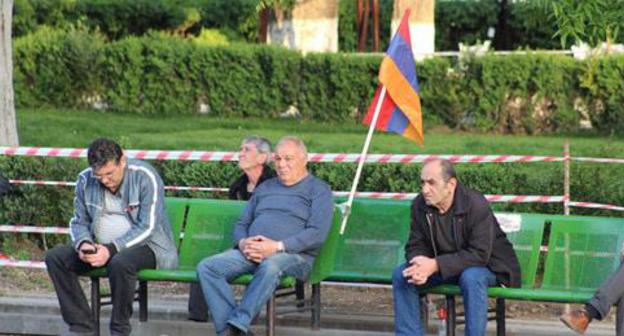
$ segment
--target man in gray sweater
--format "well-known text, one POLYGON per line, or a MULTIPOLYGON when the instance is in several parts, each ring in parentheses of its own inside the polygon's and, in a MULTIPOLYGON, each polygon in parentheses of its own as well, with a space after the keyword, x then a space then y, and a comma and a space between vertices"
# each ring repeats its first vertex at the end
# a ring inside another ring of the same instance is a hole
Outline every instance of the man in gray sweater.
POLYGON ((294 137, 284 137, 277 143, 275 154, 275 162, 277 177, 266 181, 255 190, 253 195, 235 226, 234 233, 234 248, 217 255, 206 258, 196 267, 206 302, 211 312, 218 335, 248 335, 250 322, 274 292, 281 276, 293 276, 303 281, 308 276, 316 256, 327 236, 332 222, 333 204, 331 190, 325 182, 309 174, 307 170, 307 150, 302 141, 294 137), (254 273, 253 278, 238 306, 228 281, 247 273, 254 273))

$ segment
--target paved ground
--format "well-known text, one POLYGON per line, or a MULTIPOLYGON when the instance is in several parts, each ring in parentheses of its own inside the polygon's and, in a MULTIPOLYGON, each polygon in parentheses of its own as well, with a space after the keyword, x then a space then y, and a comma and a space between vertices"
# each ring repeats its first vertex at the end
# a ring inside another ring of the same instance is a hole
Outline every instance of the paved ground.
MULTIPOLYGON (((57 335, 63 330, 64 325, 59 315, 56 299, 48 294, 24 297, 0 296, 0 334, 57 335)), ((347 335, 361 336, 376 335, 392 335, 392 320, 390 315, 374 315, 360 314, 354 315, 326 314, 322 316, 322 330, 312 331, 308 326, 308 314, 279 317, 277 323, 277 335, 300 335, 305 336, 334 335, 338 336, 347 335)), ((150 298, 150 321, 142 323, 133 318, 133 335, 183 335, 187 336, 202 335, 213 335, 214 331, 211 324, 186 321, 186 300, 161 300, 157 298, 150 298)), ((551 319, 543 320, 530 320, 508 319, 507 324, 507 335, 566 336, 575 335, 558 322, 551 319)), ((608 323, 591 324, 588 335, 599 336, 614 335, 616 330, 608 323)), ((264 335, 264 328, 261 320, 253 329, 257 334, 264 335)), ((107 317, 102 318, 102 335, 106 335, 107 317)), ((489 322, 489 335, 494 335, 495 323, 489 322)), ((457 334, 463 335, 461 328, 457 334)), ((106 307, 103 314, 108 315, 106 307)))

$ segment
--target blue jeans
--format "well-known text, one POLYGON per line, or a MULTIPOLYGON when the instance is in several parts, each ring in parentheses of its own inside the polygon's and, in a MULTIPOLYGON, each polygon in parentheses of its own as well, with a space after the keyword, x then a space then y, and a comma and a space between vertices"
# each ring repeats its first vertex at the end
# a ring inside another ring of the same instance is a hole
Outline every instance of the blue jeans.
POLYGON ((424 335, 423 325, 421 325, 419 291, 441 284, 458 284, 462 291, 466 322, 465 331, 465 336, 483 336, 486 332, 488 303, 487 288, 498 284, 495 275, 485 267, 470 267, 465 269, 460 276, 442 280, 440 274, 436 273, 430 276, 425 284, 419 286, 408 282, 401 272, 410 265, 406 263, 396 268, 392 275, 395 324, 395 335, 404 335, 417 336, 424 335))
POLYGON ((297 254, 281 253, 274 254, 258 264, 248 260, 244 256, 238 249, 231 249, 220 254, 209 257, 201 261, 197 267, 197 272, 204 295, 205 300, 211 312, 217 333, 218 335, 227 334, 229 324, 247 333, 251 322, 272 295, 279 284, 281 278, 285 276, 293 276, 299 279, 305 279, 310 271, 310 267, 302 256, 297 254), (247 287, 239 304, 237 306, 232 289, 228 282, 243 274, 254 273, 253 279, 247 287))

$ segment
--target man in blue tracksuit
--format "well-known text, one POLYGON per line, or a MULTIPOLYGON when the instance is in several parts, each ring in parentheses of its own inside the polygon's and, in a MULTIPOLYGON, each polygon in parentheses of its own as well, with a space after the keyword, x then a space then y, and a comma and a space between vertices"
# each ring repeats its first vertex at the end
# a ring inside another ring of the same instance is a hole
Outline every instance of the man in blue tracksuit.
POLYGON ((58 246, 48 251, 45 260, 48 271, 56 291, 64 321, 70 326, 64 335, 94 335, 94 319, 78 280, 78 275, 97 267, 106 267, 111 287, 112 309, 110 335, 129 335, 131 330, 129 320, 132 314, 132 306, 138 271, 147 268, 177 268, 177 253, 170 224, 164 208, 164 189, 162 180, 153 167, 144 162, 125 158, 119 144, 103 138, 92 142, 88 149, 88 162, 90 167, 80 173, 75 190, 74 215, 70 222, 71 245, 58 246))

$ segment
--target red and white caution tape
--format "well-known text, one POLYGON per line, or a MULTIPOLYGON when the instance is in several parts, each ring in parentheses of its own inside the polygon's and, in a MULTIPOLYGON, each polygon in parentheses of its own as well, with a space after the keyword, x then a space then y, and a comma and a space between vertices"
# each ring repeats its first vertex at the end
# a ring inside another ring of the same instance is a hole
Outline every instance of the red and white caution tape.
POLYGON ((50 186, 69 187, 73 187, 77 184, 75 182, 57 181, 50 181, 28 180, 14 180, 12 179, 8 181, 12 184, 25 185, 43 185, 50 186))
POLYGON ((68 234, 70 229, 62 227, 45 227, 26 225, 0 225, 0 232, 5 232, 28 233, 40 233, 63 234, 68 234))
POLYGON ((606 158, 598 158, 578 157, 571 157, 571 160, 578 161, 590 162, 603 163, 618 163, 620 164, 624 163, 624 159, 606 158))
MULTIPOLYGON (((73 187, 77 184, 75 182, 59 181, 49 181, 27 180, 9 180, 10 184, 27 185, 44 185, 48 186, 69 187, 73 187)), ((229 188, 198 187, 200 186, 164 186, 165 190, 182 191, 198 191, 221 192, 227 192, 229 188)))
POLYGON ((0 259, 0 267, 13 267, 28 268, 32 268, 45 269, 46 267, 44 262, 38 261, 20 260, 0 259))
MULTIPOLYGON (((563 161, 564 157, 544 156, 510 155, 439 155, 417 154, 370 154, 366 156, 366 163, 414 163, 423 162, 435 159, 444 159, 460 163, 499 163, 522 162, 556 162, 563 161)), ((127 150, 124 152, 129 158, 163 160, 194 161, 238 161, 238 152, 186 151, 140 150, 127 150)), ((17 156, 67 157, 74 158, 86 157, 87 150, 82 148, 59 148, 37 147, 0 147, 0 155, 17 156)), ((343 153, 309 153, 309 162, 331 162, 340 163, 359 162, 361 154, 343 153)))
POLYGON ((588 202, 578 202, 570 201, 569 204, 571 206, 576 207, 591 208, 607 210, 624 211, 624 207, 613 205, 588 202))
MULTIPOLYGON (((559 203, 563 202, 564 197, 562 196, 507 195, 485 195, 489 202, 529 203, 529 202, 548 203, 559 203)), ((355 197, 382 199, 414 199, 419 193, 404 193, 382 192, 356 192, 355 197)), ((10 180, 10 183, 15 184, 41 185, 60 186, 75 186, 75 182, 55 181, 44 181, 22 180, 10 180)), ((185 190, 192 191, 227 192, 228 188, 201 187, 195 186, 165 186, 165 190, 185 190)), ((348 196, 349 193, 345 191, 334 191, 333 196, 348 196)))

